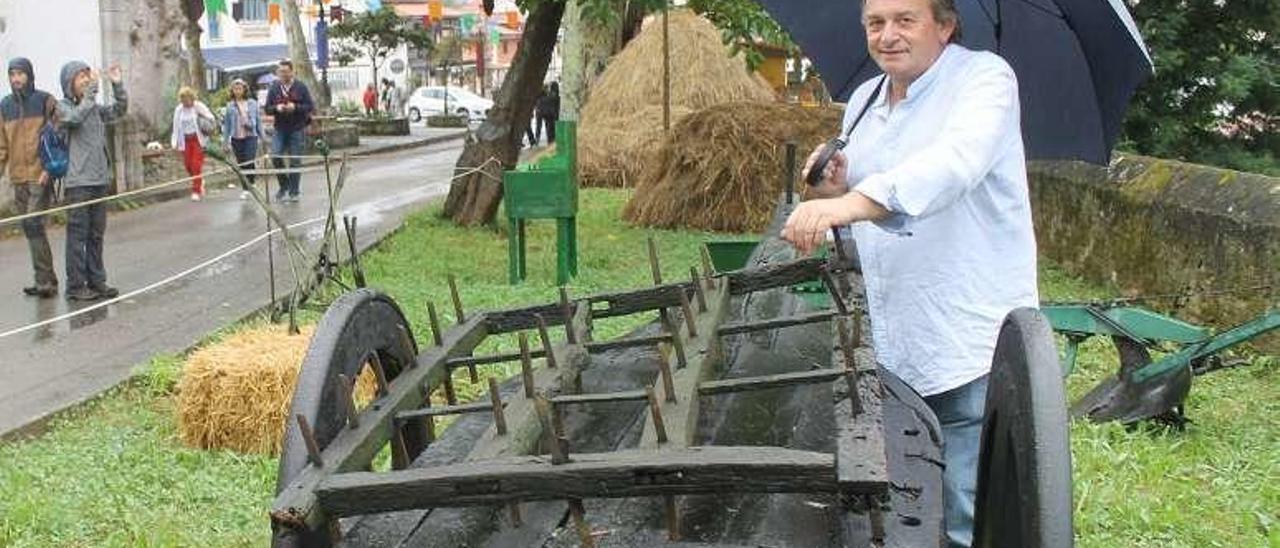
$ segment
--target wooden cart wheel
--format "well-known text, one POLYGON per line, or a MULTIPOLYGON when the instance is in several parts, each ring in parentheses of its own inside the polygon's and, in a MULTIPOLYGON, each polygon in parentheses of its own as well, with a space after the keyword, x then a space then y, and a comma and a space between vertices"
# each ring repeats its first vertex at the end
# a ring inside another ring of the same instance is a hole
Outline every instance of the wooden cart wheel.
MULTIPOLYGON (((370 289, 359 289, 341 296, 328 309, 318 325, 302 364, 289 412, 278 472, 277 493, 288 485, 308 464, 308 451, 296 418, 300 415, 306 418, 313 431, 315 440, 321 451, 343 432, 347 424, 348 406, 343 400, 346 394, 338 375, 343 375, 354 381, 366 367, 374 368, 374 362, 380 362, 387 383, 391 385, 399 374, 414 364, 417 348, 408 323, 400 309, 389 296, 370 289)), ((401 432, 410 461, 425 449, 428 442, 421 425, 405 425, 401 432)), ((285 531, 276 531, 274 546, 306 546, 331 544, 327 538, 299 539, 285 531)))
POLYGON ((978 471, 974 547, 1044 548, 1072 546, 1072 477, 1066 401, 1056 347, 1049 322, 1036 309, 1016 309, 1006 317, 997 341, 986 400, 978 471))

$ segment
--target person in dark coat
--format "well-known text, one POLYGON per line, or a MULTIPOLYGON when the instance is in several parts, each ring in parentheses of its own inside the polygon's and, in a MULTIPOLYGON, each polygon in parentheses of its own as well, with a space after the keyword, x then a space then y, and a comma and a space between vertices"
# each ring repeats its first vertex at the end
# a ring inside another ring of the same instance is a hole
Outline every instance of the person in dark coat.
POLYGON ((555 144, 555 125, 559 118, 560 106, 560 100, 558 83, 552 82, 548 86, 545 92, 538 100, 535 107, 537 116, 539 130, 545 127, 545 133, 549 144, 555 144))

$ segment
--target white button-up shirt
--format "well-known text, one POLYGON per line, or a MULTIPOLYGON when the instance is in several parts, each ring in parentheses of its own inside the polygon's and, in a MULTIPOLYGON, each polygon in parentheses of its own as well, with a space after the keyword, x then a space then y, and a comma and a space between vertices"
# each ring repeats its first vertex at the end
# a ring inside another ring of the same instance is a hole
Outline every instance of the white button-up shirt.
MULTIPOLYGON (((998 333, 1006 313, 1017 307, 1038 307, 1036 251, 1028 194, 1016 77, 1007 63, 996 55, 949 44, 934 64, 908 87, 906 97, 890 108, 888 83, 853 132, 845 152, 850 162, 848 185, 890 210, 894 215, 878 223, 857 223, 851 227, 861 259, 877 359, 924 396, 939 394, 971 382, 989 371, 998 333)), ((850 98, 844 120, 846 130, 882 78, 877 77, 861 85, 850 98)))

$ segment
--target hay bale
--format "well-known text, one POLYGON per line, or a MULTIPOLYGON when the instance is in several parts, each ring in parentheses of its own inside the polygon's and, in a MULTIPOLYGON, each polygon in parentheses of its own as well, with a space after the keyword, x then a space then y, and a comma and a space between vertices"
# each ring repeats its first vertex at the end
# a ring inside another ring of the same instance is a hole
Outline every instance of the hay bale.
MULTIPOLYGON (((662 34, 661 25, 649 24, 608 65, 604 73, 592 85, 590 94, 581 112, 578 136, 579 181, 582 186, 633 186, 663 139, 662 34)), ((673 125, 686 114, 714 105, 734 101, 773 101, 776 97, 772 90, 747 70, 743 57, 731 55, 713 24, 688 10, 675 10, 670 13, 671 65, 671 116, 673 125)))
MULTIPOLYGON (((299 335, 289 335, 285 326, 267 325, 237 332, 216 343, 197 350, 189 357, 178 384, 177 421, 179 436, 184 444, 199 449, 226 449, 244 453, 279 454, 285 423, 300 367, 315 327, 303 326, 299 335)), ((357 401, 368 401, 372 396, 376 382, 367 369, 357 378, 357 401)))
POLYGON ((739 102, 714 106, 688 115, 672 128, 671 136, 663 144, 656 163, 645 172, 637 189, 623 212, 623 218, 633 224, 663 228, 689 228, 713 231, 756 233, 764 229, 770 220, 778 196, 784 189, 783 175, 786 141, 793 140, 798 144, 797 163, 801 163, 816 146, 837 134, 843 111, 836 108, 813 108, 777 103, 739 102))

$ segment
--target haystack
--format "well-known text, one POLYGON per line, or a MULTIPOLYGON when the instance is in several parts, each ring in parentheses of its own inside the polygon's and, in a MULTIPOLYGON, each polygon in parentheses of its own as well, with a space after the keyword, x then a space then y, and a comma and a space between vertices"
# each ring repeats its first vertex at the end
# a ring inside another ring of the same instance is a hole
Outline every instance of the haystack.
POLYGON ((739 102, 718 105, 690 114, 673 126, 670 138, 666 140, 658 155, 658 161, 645 171, 635 193, 623 212, 623 218, 634 224, 664 228, 690 228, 713 231, 756 233, 766 228, 784 184, 785 145, 788 140, 797 142, 797 171, 808 154, 819 144, 836 135, 843 113, 837 108, 814 108, 776 103, 739 102))
MULTIPOLYGON (((289 335, 283 326, 268 325, 235 333, 216 343, 193 352, 188 360, 178 385, 177 419, 179 435, 184 444, 201 449, 227 449, 244 453, 279 454, 285 422, 301 363, 310 342, 315 326, 303 326, 301 335, 289 335)), ((357 400, 369 400, 374 390, 374 377, 366 371, 357 378, 357 400)))
MULTIPOLYGON (((579 130, 579 182, 585 186, 634 186, 650 157, 662 142, 663 94, 663 47, 661 25, 649 24, 608 65, 604 73, 592 85, 590 95, 581 112, 579 130)), ((710 106, 733 101, 773 101, 776 97, 769 87, 748 71, 742 56, 731 56, 714 24, 687 10, 674 10, 669 15, 671 50, 671 116, 673 124, 687 114, 710 106)))

